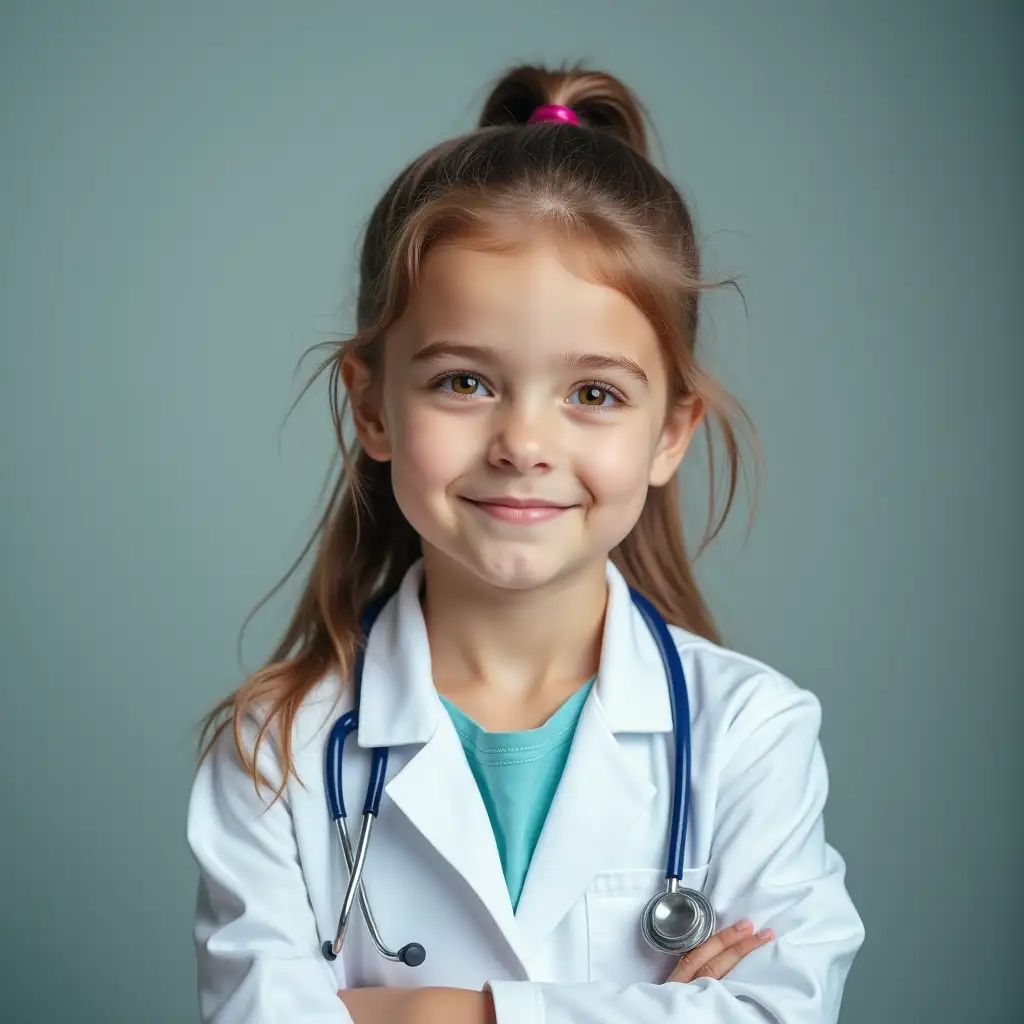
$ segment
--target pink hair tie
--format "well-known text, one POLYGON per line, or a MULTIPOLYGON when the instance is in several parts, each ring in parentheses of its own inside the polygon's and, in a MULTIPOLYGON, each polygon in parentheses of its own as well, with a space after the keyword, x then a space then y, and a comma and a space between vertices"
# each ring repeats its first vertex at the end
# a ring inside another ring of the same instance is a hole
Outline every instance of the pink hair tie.
POLYGON ((551 121, 574 125, 580 125, 579 116, 570 108, 562 105, 544 104, 537 107, 529 117, 527 124, 551 121))

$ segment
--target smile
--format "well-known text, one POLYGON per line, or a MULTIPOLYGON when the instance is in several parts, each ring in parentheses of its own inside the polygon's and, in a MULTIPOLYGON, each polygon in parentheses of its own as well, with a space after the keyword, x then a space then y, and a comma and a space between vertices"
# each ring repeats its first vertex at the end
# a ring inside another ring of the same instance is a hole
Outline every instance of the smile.
POLYGON ((502 522, 524 525, 531 525, 550 521, 562 515, 572 507, 546 504, 526 505, 464 499, 470 505, 487 515, 502 522))

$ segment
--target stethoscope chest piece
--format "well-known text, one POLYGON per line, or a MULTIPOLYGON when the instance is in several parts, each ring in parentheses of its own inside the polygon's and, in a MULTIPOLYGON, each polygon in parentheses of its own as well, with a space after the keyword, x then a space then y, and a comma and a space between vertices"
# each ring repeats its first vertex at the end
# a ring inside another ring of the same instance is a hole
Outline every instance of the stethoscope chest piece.
POLYGON ((660 952, 681 956, 705 942, 713 933, 715 922, 715 914, 710 902, 699 891, 680 887, 678 879, 671 879, 666 890, 654 896, 645 907, 642 922, 642 933, 648 944, 660 952))

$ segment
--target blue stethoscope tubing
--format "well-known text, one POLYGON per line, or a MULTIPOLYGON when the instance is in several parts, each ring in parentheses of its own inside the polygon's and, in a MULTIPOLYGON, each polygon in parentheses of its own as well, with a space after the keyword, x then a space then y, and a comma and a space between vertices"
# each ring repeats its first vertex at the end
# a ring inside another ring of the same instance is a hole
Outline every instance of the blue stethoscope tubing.
POLYGON ((664 620, 649 600, 632 588, 630 592, 634 603, 643 616, 658 647, 667 676, 676 746, 673 770, 673 779, 666 878, 680 879, 682 875, 690 802, 691 756, 690 718, 687 684, 679 653, 664 620))
POLYGON ((357 650, 353 671, 355 697, 353 708, 341 716, 332 728, 328 738, 325 771, 325 785, 331 817, 336 826, 349 873, 349 879, 334 940, 326 940, 321 947, 323 957, 332 962, 341 952, 354 898, 357 892, 361 909, 373 942, 379 954, 386 959, 418 967, 425 960, 425 950, 419 943, 410 943, 393 952, 383 943, 365 892, 362 876, 372 825, 378 814, 387 772, 388 747, 373 748, 359 835, 354 853, 347 827, 347 815, 344 801, 342 776, 344 747, 347 737, 357 729, 365 648, 373 625, 387 601, 380 601, 368 608, 362 619, 363 644, 357 650))
MULTIPOLYGON (((681 886, 691 793, 691 742, 688 691, 682 662, 665 620, 648 599, 631 587, 630 594, 658 648, 666 672, 672 713, 675 749, 665 890, 653 896, 644 909, 640 926, 647 944, 660 952, 682 955, 707 940, 714 928, 716 914, 701 892, 681 886)), ((357 895, 372 940, 380 955, 416 967, 426 959, 423 945, 410 943, 393 953, 381 939, 366 896, 362 878, 372 825, 379 812, 388 765, 388 747, 373 748, 359 835, 354 852, 351 846, 342 786, 343 751, 346 740, 358 727, 361 685, 366 641, 356 653, 353 673, 355 697, 353 708, 341 716, 330 731, 326 748, 325 785, 331 817, 336 826, 349 873, 349 878, 334 941, 326 940, 321 947, 325 959, 335 960, 341 951, 352 908, 357 895)), ((361 622, 365 640, 386 601, 378 601, 367 610, 361 622)))

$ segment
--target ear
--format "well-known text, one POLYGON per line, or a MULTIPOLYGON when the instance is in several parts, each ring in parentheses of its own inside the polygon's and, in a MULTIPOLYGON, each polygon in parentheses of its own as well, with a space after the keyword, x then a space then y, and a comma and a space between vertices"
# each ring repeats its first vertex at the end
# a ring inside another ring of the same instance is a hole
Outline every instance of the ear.
POLYGON ((348 394, 356 432, 363 448, 372 459, 383 462, 391 460, 391 451, 386 422, 380 398, 381 388, 362 359, 355 355, 346 353, 341 359, 341 378, 348 394))
POLYGON ((649 476, 649 485, 657 487, 667 484, 673 477, 704 415, 704 406, 699 398, 693 397, 673 406, 666 418, 654 455, 649 476))

